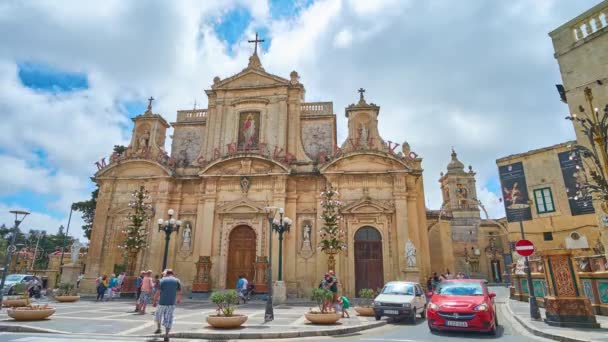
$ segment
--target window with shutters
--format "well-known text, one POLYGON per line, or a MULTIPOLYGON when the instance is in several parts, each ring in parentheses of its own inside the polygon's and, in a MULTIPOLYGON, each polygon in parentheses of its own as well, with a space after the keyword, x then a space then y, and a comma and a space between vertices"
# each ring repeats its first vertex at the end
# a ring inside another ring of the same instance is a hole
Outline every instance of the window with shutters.
POLYGON ((538 214, 546 213, 555 212, 555 207, 551 190, 548 186, 547 188, 543 188, 534 190, 534 194, 536 207, 538 214))

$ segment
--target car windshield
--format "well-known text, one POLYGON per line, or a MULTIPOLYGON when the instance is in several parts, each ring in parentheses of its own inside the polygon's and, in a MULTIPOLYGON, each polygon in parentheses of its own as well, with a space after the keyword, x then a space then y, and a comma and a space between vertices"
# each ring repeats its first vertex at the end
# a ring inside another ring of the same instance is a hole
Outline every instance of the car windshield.
POLYGON ((467 296, 480 296, 484 295, 484 292, 481 283, 477 282, 444 282, 439 285, 436 291, 437 294, 442 295, 467 296))
POLYGON ((13 275, 15 274, 7 276, 6 281, 13 282, 17 282, 21 280, 24 276, 20 275, 13 275))
POLYGON ((413 296, 415 291, 413 285, 409 284, 396 283, 394 284, 388 284, 382 289, 381 294, 385 294, 406 295, 411 295, 413 296))

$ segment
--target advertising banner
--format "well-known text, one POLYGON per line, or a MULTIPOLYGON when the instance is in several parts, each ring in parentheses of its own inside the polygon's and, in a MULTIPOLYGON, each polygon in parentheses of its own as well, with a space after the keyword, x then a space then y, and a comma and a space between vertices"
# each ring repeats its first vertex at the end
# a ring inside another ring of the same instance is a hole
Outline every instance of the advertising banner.
POLYGON ((572 216, 588 214, 593 214, 595 211, 590 197, 584 198, 580 198, 576 197, 577 187, 577 174, 576 161, 570 159, 570 155, 576 152, 569 151, 558 153, 558 157, 569 202, 570 209, 572 216))
POLYGON ((529 198, 523 166, 522 162, 518 162, 512 164, 501 166, 499 168, 499 173, 503 195, 505 209, 508 222, 514 222, 531 220, 532 218, 529 198))

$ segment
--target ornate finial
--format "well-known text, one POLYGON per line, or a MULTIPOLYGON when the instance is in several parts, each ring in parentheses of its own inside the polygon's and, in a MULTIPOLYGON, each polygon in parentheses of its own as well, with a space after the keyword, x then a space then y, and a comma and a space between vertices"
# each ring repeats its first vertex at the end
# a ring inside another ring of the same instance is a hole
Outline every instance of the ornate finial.
POLYGON ((148 99, 149 103, 147 109, 146 114, 151 114, 152 112, 152 103, 154 100, 153 96, 148 99))
POLYGON ((299 83, 299 77, 298 73, 295 70, 290 73, 290 83, 293 85, 295 85, 299 83))
POLYGON ((196 111, 196 105, 197 107, 196 99, 194 99, 193 110, 196 111))
POLYGON ((218 86, 221 80, 219 76, 215 76, 213 79, 213 87, 217 86, 217 84, 218 86))
POLYGON ((262 42, 266 41, 262 39, 258 39, 258 34, 256 31, 255 39, 253 40, 248 40, 249 43, 254 43, 254 55, 257 55, 257 48, 258 42, 262 42))
POLYGON ((360 98, 359 103, 365 103, 364 95, 365 89, 361 88, 357 91, 360 93, 360 98))

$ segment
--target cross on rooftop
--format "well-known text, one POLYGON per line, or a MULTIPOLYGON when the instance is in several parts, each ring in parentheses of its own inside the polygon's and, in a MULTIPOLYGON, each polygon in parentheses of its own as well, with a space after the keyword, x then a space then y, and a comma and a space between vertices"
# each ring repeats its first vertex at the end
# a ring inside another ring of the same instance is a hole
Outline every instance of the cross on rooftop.
POLYGON ((361 87, 358 91, 360 94, 360 100, 363 101, 364 99, 364 93, 366 90, 362 88, 361 87))
POLYGON ((151 97, 148 99, 149 103, 147 110, 149 112, 151 112, 152 108, 152 103, 154 99, 155 98, 151 97))
POLYGON ((259 43, 266 41, 263 39, 258 39, 258 34, 256 31, 256 35, 254 40, 248 40, 249 43, 254 43, 254 54, 257 54, 257 46, 259 42, 261 42, 259 43))

